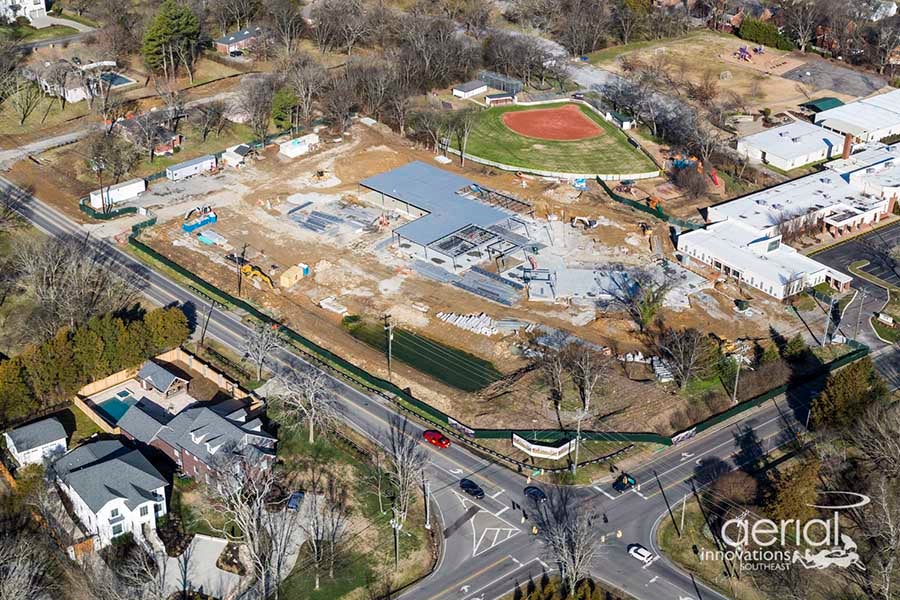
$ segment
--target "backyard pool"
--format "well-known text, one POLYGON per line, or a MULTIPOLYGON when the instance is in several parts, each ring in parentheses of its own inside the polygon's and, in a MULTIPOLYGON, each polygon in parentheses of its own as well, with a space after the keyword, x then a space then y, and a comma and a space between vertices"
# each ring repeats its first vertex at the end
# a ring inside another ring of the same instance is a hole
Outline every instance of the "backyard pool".
POLYGON ((127 85, 135 82, 131 79, 114 72, 106 72, 101 74, 101 79, 106 82, 112 87, 117 87, 127 85))
POLYGON ((118 422, 131 406, 137 403, 137 401, 128 390, 120 390, 115 396, 103 401, 96 405, 97 411, 105 419, 114 425, 118 422))

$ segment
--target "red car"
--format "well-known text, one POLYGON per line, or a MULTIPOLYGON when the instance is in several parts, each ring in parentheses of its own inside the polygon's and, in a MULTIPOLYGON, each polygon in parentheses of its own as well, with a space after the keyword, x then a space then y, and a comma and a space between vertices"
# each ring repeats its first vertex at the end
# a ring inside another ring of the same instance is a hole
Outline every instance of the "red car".
POLYGON ((450 440, 438 431, 428 430, 423 433, 424 439, 433 445, 442 448, 448 448, 451 444, 450 440))

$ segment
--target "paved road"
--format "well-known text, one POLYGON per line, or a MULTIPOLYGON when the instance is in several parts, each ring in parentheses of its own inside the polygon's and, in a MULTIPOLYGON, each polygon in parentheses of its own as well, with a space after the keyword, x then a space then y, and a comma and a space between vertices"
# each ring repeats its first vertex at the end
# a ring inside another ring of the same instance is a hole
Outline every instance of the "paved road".
MULTIPOLYGON (((456 444, 444 451, 426 445, 431 463, 426 471, 438 509, 434 524, 443 530, 444 545, 437 571, 401 596, 406 600, 494 600, 514 587, 553 569, 539 539, 530 534, 531 523, 521 521, 529 506, 523 497, 524 477, 478 456, 456 444), (472 478, 483 486, 487 497, 476 502, 457 492, 460 477, 472 478)), ((656 527, 666 515, 666 501, 675 504, 691 490, 687 482, 695 479, 701 486, 711 470, 718 474, 740 464, 747 456, 748 438, 757 438, 763 453, 784 444, 806 416, 803 403, 793 407, 783 398, 764 407, 740 423, 661 452, 634 473, 643 488, 617 496, 608 485, 577 489, 579 501, 598 507, 607 516, 607 523, 598 523, 597 536, 605 535, 603 551, 591 570, 596 578, 621 588, 640 600, 657 600, 685 598, 716 600, 728 598, 692 581, 689 576, 661 557, 645 568, 627 554, 625 546, 637 542, 654 549, 656 527), (620 529, 621 539, 614 535, 620 529)), ((343 418, 364 435, 378 439, 395 413, 388 401, 374 395, 365 394, 334 378, 330 383, 340 399, 343 418)), ((143 294, 159 305, 181 304, 190 312, 203 313, 206 301, 139 263, 113 245, 103 241, 111 261, 143 278, 143 294)), ((78 225, 31 196, 20 210, 34 225, 52 236, 81 231, 78 225)), ((229 348, 238 350, 249 331, 234 314, 216 310, 206 334, 229 348)), ((299 367, 304 361, 295 355, 280 349, 273 358, 276 371, 299 367)), ((0 189, 13 187, 0 177, 0 189)), ((421 435, 422 428, 413 424, 414 435, 421 435)))

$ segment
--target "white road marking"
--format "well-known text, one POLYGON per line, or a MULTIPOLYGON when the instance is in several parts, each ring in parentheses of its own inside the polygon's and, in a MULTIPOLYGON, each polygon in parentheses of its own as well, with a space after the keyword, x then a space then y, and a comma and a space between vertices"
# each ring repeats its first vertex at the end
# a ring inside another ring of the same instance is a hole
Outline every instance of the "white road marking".
POLYGON ((506 506, 497 512, 493 514, 498 517, 503 513, 509 509, 509 508, 510 507, 506 506))
POLYGON ((500 490, 492 495, 488 496, 492 499, 495 499, 501 494, 505 491, 501 488, 500 490))
POLYGON ((543 561, 539 559, 537 559, 539 564, 541 564, 544 568, 549 570, 550 568, 548 564, 543 561))
POLYGON ((463 594, 467 594, 470 588, 470 586, 468 585, 462 585, 459 591, 463 594))
POLYGON ((610 499, 614 499, 616 498, 598 486, 592 486, 595 490, 599 492, 605 496, 610 499))
POLYGON ((650 579, 647 585, 655 583, 659 578, 658 574, 657 576, 656 574, 654 577, 650 579))
POLYGON ((647 497, 641 492, 640 492, 635 488, 631 488, 633 492, 643 499, 647 501, 647 497))
POLYGON ((449 470, 449 473, 455 475, 460 475, 464 473, 464 471, 463 470, 456 468, 454 468, 449 470))
POLYGON ((682 452, 681 455, 681 460, 682 462, 693 457, 695 455, 692 453, 682 452))
POLYGON ((511 555, 508 555, 510 559, 518 565, 521 566, 522 563, 511 555))

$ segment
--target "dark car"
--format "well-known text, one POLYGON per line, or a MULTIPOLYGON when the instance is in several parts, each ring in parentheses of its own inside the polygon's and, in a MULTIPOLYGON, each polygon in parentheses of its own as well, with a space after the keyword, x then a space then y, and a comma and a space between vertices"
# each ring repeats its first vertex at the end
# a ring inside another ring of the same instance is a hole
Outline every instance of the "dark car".
POLYGON ((479 485, 472 481, 468 479, 461 479, 459 483, 459 488, 467 494, 477 499, 481 499, 484 498, 485 494, 483 490, 479 485))
POLYGON ((636 485, 636 480, 631 476, 624 472, 613 482, 612 486, 615 491, 622 493, 627 491, 632 488, 636 485))
POLYGON ((239 50, 229 51, 229 56, 232 57, 239 57, 243 55, 243 52, 239 50))
POLYGON ((298 491, 294 491, 291 495, 287 503, 287 510, 292 511, 297 511, 305 495, 304 492, 298 491))
POLYGON ((523 489, 523 493, 527 498, 536 503, 542 503, 547 501, 547 497, 545 493, 539 488, 534 486, 529 486, 523 489))

